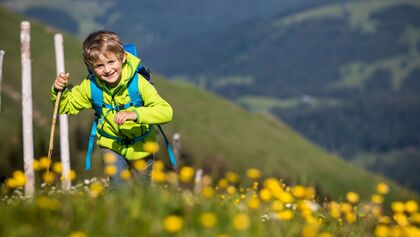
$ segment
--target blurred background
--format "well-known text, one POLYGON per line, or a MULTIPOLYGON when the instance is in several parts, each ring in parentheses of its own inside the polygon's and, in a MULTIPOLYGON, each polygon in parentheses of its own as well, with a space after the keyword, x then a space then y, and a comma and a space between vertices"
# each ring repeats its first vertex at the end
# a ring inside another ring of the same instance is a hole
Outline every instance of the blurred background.
MULTIPOLYGON (((188 83, 224 98, 240 106, 253 114, 261 114, 272 119, 282 121, 311 142, 357 167, 388 177, 401 185, 420 192, 420 0, 365 0, 361 1, 327 0, 214 0, 210 1, 184 0, 179 1, 167 0, 53 0, 1 0, 0 4, 9 11, 28 17, 82 40, 89 32, 104 29, 115 31, 126 42, 136 43, 144 64, 154 72, 174 82, 188 83)), ((81 137, 89 137, 81 126, 78 131, 81 137)), ((17 148, 6 157, 18 156, 19 152, 17 148)), ((74 48, 76 54, 80 54, 81 49, 74 48)))

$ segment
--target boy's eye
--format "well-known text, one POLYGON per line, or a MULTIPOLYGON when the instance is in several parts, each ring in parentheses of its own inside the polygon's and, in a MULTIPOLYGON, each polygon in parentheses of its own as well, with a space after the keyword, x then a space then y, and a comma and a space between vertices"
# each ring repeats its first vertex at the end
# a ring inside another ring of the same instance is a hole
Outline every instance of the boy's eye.
POLYGON ((99 69, 105 65, 102 64, 98 64, 93 66, 94 68, 95 69, 99 69))

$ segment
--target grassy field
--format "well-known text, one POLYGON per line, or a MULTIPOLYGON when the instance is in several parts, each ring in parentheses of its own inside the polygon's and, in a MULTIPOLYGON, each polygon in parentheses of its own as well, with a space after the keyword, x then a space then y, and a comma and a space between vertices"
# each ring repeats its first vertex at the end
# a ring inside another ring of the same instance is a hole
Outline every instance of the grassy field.
MULTIPOLYGON (((130 171, 122 172, 121 177, 127 182, 118 189, 109 190, 108 181, 103 178, 94 178, 72 186, 71 190, 63 192, 59 188, 59 180, 61 168, 59 163, 52 164, 53 170, 46 176, 46 169, 49 165, 48 158, 44 157, 35 162, 37 183, 45 182, 37 186, 37 191, 33 197, 25 197, 22 188, 26 179, 21 171, 16 171, 1 188, 0 197, 0 236, 65 236, 72 237, 105 236, 213 236, 221 237, 238 236, 286 236, 321 237, 344 236, 348 237, 371 236, 383 237, 388 236, 420 236, 420 215, 417 200, 395 201, 389 206, 384 205, 384 201, 393 190, 385 183, 378 183, 371 191, 371 197, 362 200, 357 192, 347 192, 344 200, 327 200, 319 197, 314 187, 297 184, 290 186, 280 179, 265 176, 260 170, 253 168, 248 169, 244 178, 229 170, 218 181, 209 175, 200 176, 193 167, 183 166, 178 174, 166 171, 162 162, 157 160, 152 176, 153 184, 146 190, 139 188, 131 180, 130 171)), ((109 158, 103 175, 114 175, 116 169, 109 158)), ((136 164, 139 171, 144 165, 136 164)), ((74 179, 77 173, 73 173, 69 178, 74 179)))

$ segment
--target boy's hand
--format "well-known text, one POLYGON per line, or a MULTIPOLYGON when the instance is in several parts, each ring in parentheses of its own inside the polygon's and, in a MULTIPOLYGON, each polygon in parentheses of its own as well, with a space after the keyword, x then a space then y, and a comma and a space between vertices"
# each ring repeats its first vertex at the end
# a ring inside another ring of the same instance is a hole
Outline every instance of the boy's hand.
POLYGON ((59 73, 56 78, 54 82, 54 89, 57 91, 61 91, 68 85, 69 79, 69 73, 63 74, 65 73, 59 73))
POLYGON ((137 116, 135 112, 123 111, 119 111, 114 117, 114 122, 118 125, 123 125, 126 121, 131 120, 131 121, 135 121, 137 120, 137 116))

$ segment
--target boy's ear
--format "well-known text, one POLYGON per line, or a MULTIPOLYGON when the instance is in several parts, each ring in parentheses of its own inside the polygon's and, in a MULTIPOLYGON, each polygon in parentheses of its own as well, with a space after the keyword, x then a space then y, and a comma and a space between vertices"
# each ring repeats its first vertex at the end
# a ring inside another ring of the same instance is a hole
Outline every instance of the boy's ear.
POLYGON ((123 55, 122 59, 122 63, 125 63, 126 61, 127 55, 126 57, 126 52, 124 52, 123 55))

